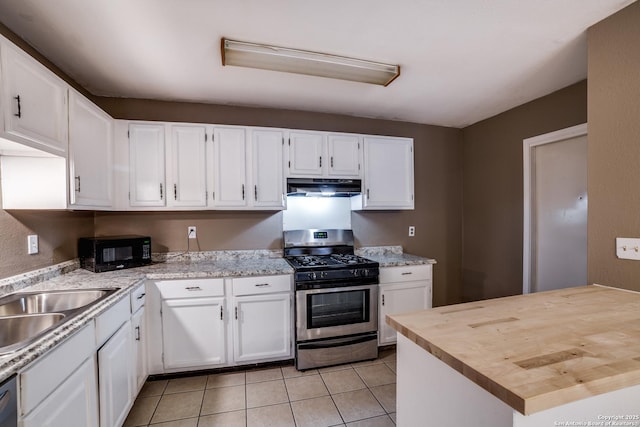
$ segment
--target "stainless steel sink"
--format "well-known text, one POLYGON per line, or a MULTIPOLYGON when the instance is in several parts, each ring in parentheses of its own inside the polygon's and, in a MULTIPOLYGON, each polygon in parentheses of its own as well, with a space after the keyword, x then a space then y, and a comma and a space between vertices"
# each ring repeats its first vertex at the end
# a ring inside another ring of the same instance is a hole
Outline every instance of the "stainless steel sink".
POLYGON ((52 329, 68 321, 78 315, 91 306, 99 302, 118 290, 120 288, 111 288, 107 289, 73 290, 54 291, 20 292, 0 298, 0 355, 12 352, 29 345, 52 329))
POLYGON ((33 314, 63 312, 84 307, 95 302, 111 293, 111 290, 106 290, 80 290, 58 291, 49 291, 33 293, 18 293, 4 298, 0 298, 0 316, 11 316, 25 314, 33 314))
POLYGON ((32 342, 38 337, 62 321, 66 316, 61 313, 52 313, 50 314, 42 314, 14 316, 0 318, 0 350, 3 352, 9 352, 27 345, 32 342))

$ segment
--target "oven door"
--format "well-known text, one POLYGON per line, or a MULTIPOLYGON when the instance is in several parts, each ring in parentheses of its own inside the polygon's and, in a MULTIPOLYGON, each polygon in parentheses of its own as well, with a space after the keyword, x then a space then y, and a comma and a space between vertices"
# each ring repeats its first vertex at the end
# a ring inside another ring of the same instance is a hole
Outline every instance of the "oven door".
POLYGON ((378 328, 378 311, 377 307, 378 293, 378 284, 373 285, 366 285, 328 288, 324 289, 300 290, 296 291, 296 326, 297 342, 336 337, 369 332, 376 332, 378 328))

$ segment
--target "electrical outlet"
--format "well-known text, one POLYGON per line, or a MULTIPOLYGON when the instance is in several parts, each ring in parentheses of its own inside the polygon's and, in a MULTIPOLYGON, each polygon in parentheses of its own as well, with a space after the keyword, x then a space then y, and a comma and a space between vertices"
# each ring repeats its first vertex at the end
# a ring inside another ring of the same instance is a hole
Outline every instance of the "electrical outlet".
POLYGON ((36 235, 28 235, 28 254, 36 254, 39 252, 38 245, 38 236, 36 235))
POLYGON ((408 236, 410 237, 414 237, 415 235, 415 226, 409 226, 408 231, 408 236))
POLYGON ((188 238, 191 239, 196 239, 197 237, 196 230, 196 226, 188 226, 188 238))

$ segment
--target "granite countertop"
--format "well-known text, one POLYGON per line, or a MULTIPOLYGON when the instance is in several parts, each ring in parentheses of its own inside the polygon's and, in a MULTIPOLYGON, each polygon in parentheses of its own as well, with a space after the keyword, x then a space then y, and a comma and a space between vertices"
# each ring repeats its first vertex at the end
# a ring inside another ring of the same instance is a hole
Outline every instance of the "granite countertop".
MULTIPOLYGON (((257 250, 253 251, 224 251, 153 254, 153 263, 148 266, 102 273, 95 273, 79 268, 78 260, 68 261, 52 266, 0 280, 0 296, 20 291, 110 288, 120 288, 117 292, 76 316, 72 320, 49 332, 35 342, 17 351, 4 355, 0 355, 0 382, 13 375, 69 337, 121 299, 127 297, 132 289, 144 282, 145 279, 162 280, 200 278, 211 278, 293 274, 294 270, 282 256, 282 251, 272 250, 257 250)), ((433 260, 403 253, 400 246, 360 248, 356 253, 379 262, 382 267, 436 263, 433 260)))
POLYGON ((392 327, 422 348, 516 410, 526 415, 592 396, 640 384, 640 293, 597 285, 586 286, 440 307, 424 311, 387 316, 387 321, 392 327))

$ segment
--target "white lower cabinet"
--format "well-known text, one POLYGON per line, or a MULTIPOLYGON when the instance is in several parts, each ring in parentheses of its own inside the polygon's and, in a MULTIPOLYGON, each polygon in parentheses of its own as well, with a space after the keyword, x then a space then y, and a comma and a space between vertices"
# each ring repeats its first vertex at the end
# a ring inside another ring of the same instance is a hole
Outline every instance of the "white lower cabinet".
POLYGON ((150 294, 148 298, 149 322, 148 329, 149 373, 156 374, 286 359, 291 357, 292 339, 292 277, 288 275, 217 279, 166 280, 153 282, 148 288, 150 294))
POLYGON ((204 298, 169 299, 162 302, 163 354, 164 365, 167 369, 217 365, 226 362, 225 353, 224 298, 204 298))
POLYGON ((130 322, 128 319, 118 330, 102 347, 98 352, 98 370, 100 405, 100 427, 121 426, 125 420, 134 398, 133 383, 132 335, 130 322))
POLYGON ((234 361, 237 363, 277 358, 289 358, 291 354, 292 311, 291 280, 290 276, 272 276, 251 278, 233 279, 232 284, 233 300, 234 312, 233 331, 234 361))
POLYGON ((56 388, 54 392, 41 403, 27 416, 22 419, 21 426, 26 427, 98 427, 98 408, 96 396, 96 378, 95 374, 96 368, 94 357, 90 357, 68 378, 56 388))
POLYGON ((381 346, 396 343, 396 331, 387 324, 385 320, 386 315, 427 309, 432 307, 432 265, 420 265, 396 267, 388 267, 380 268, 379 303, 378 311, 379 315, 378 340, 381 346))
POLYGON ((39 358, 19 374, 19 425, 23 427, 59 426, 70 427, 98 427, 98 400, 95 371, 95 332, 92 324, 86 326, 46 355, 39 358))

